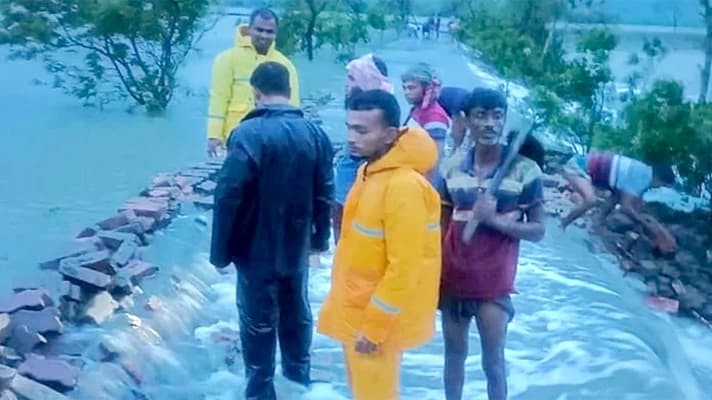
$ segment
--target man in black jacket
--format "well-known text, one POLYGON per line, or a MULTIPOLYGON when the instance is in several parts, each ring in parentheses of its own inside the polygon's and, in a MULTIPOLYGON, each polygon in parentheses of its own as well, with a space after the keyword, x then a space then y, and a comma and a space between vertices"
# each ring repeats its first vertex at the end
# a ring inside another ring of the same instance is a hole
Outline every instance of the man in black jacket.
POLYGON ((309 350, 312 338, 312 316, 307 296, 309 253, 328 250, 330 210, 333 193, 332 146, 327 136, 320 128, 305 120, 302 111, 289 105, 290 91, 288 70, 275 62, 266 62, 257 67, 250 80, 258 107, 246 116, 232 134, 228 143, 228 154, 220 174, 216 191, 210 261, 221 270, 233 262, 237 269, 237 304, 240 317, 240 334, 247 379, 245 397, 249 399, 275 400, 273 381, 277 334, 280 345, 283 376, 306 386, 310 383, 310 365, 309 350))

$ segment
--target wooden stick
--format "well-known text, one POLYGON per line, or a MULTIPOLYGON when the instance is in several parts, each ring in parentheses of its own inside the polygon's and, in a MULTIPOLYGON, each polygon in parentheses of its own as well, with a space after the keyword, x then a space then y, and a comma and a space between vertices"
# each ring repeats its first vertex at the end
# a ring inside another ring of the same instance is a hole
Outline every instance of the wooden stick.
MULTIPOLYGON (((499 168, 486 191, 486 195, 493 195, 496 193, 504 178, 509 172, 514 161, 517 157, 520 149, 524 143, 530 131, 521 131, 516 133, 508 149, 505 160, 501 167, 499 168)), ((480 222, 474 218, 471 218, 467 223, 463 231, 462 239, 465 244, 469 243, 480 222)))

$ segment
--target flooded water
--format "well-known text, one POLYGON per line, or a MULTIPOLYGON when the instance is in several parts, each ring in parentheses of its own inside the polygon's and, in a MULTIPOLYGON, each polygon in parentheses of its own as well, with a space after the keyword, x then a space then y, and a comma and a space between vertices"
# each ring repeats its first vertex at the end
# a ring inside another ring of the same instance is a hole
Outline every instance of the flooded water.
MULTIPOLYGON (((111 213, 122 201, 136 193, 156 172, 173 170, 204 158, 204 122, 211 57, 231 42, 231 25, 228 20, 211 32, 182 74, 185 89, 194 94, 181 97, 162 119, 127 114, 120 108, 100 111, 80 108, 75 101, 45 87, 27 84, 35 76, 42 77, 41 67, 25 63, 4 64, 0 84, 5 90, 0 102, 4 124, 0 152, 0 222, 4 228, 0 233, 0 291, 20 281, 37 280, 33 265, 77 230, 111 213)), ((507 349, 511 398, 524 400, 587 399, 704 400, 712 390, 712 333, 691 322, 654 313, 643 305, 643 284, 624 277, 612 258, 589 252, 584 231, 572 229, 564 236, 551 220, 543 243, 523 245, 517 285, 520 293, 513 300, 518 313, 511 326, 507 349)), ((163 268, 156 279, 147 281, 131 312, 142 320, 141 326, 123 313, 101 328, 79 330, 78 338, 95 344, 102 339, 117 349, 135 373, 132 377, 113 364, 88 360, 79 390, 70 397, 78 399, 120 399, 147 398, 156 399, 240 399, 244 381, 239 355, 224 339, 238 330, 233 275, 218 275, 208 263, 209 228, 194 221, 199 212, 188 208, 165 232, 156 237, 145 257, 163 268), (143 306, 149 295, 155 295, 164 303, 160 311, 146 311, 143 306), (134 380, 143 381, 139 389, 134 380)), ((388 64, 392 76, 396 77, 412 63, 423 60, 433 63, 448 85, 472 86, 482 82, 482 76, 475 75, 458 49, 445 39, 438 43, 388 39, 370 44, 388 64)), ((348 397, 340 346, 323 336, 315 335, 313 349, 313 377, 329 381, 307 393, 277 377, 279 399, 339 399, 348 397)), ((443 399, 441 379, 443 347, 439 332, 431 343, 403 356, 402 394, 405 399, 443 399)), ((298 58, 304 93, 322 89, 340 95, 343 85, 343 68, 323 59, 310 65, 298 58)), ((485 381, 480 368, 479 340, 472 330, 466 390, 467 398, 484 398, 485 381)), ((331 258, 328 254, 322 257, 322 267, 311 270, 310 297, 315 316, 329 287, 331 258)), ((340 99, 321 112, 328 132, 336 142, 344 137, 340 99)), ((87 356, 95 346, 86 345, 87 356)))

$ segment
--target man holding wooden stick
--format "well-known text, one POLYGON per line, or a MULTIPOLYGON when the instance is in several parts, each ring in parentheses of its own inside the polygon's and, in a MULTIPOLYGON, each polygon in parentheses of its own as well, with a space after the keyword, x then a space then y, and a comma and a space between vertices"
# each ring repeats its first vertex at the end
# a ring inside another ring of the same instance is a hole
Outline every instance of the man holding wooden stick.
POLYGON ((442 325, 445 342, 445 357, 444 380, 447 400, 461 400, 464 381, 469 327, 472 317, 476 321, 482 348, 482 366, 487 379, 489 400, 504 400, 507 396, 507 389, 504 354, 507 326, 515 314, 509 294, 515 292, 514 283, 517 266, 520 240, 539 241, 545 234, 541 171, 534 161, 520 155, 515 156, 510 165, 505 162, 510 152, 518 152, 519 148, 502 144, 507 110, 506 99, 500 92, 477 87, 469 96, 462 108, 474 145, 469 151, 460 153, 459 159, 451 159, 443 170, 444 180, 440 189, 443 206, 442 232, 446 232, 443 245, 443 271, 439 307, 442 312, 442 325), (470 241, 463 240, 463 229, 472 218, 479 223, 470 241), (485 193, 499 169, 503 169, 504 177, 492 195, 485 193))

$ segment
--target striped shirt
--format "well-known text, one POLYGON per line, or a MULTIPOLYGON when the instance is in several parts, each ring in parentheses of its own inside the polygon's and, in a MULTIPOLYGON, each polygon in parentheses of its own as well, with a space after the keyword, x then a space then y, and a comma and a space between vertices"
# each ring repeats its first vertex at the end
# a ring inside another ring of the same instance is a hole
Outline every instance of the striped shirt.
POLYGON ((447 114, 440 104, 436 102, 425 108, 417 107, 412 111, 411 117, 416 122, 424 129, 425 129, 434 140, 443 140, 446 138, 449 127, 449 119, 447 114))
MULTIPOLYGON (((482 179, 474 175, 473 169, 475 154, 473 147, 469 152, 456 154, 455 158, 448 161, 448 166, 444 168, 444 181, 440 188, 441 198, 444 204, 453 208, 452 218, 443 246, 443 270, 441 291, 446 294, 465 299, 492 299, 515 291, 514 286, 519 250, 519 240, 485 226, 479 226, 469 244, 464 244, 461 238, 463 230, 467 222, 472 216, 472 208, 477 199, 489 185, 492 178, 482 179)), ((495 195, 497 202, 497 212, 508 216, 514 220, 522 221, 527 209, 543 201, 543 188, 541 178, 542 172, 533 160, 520 156, 514 163, 495 195)))

